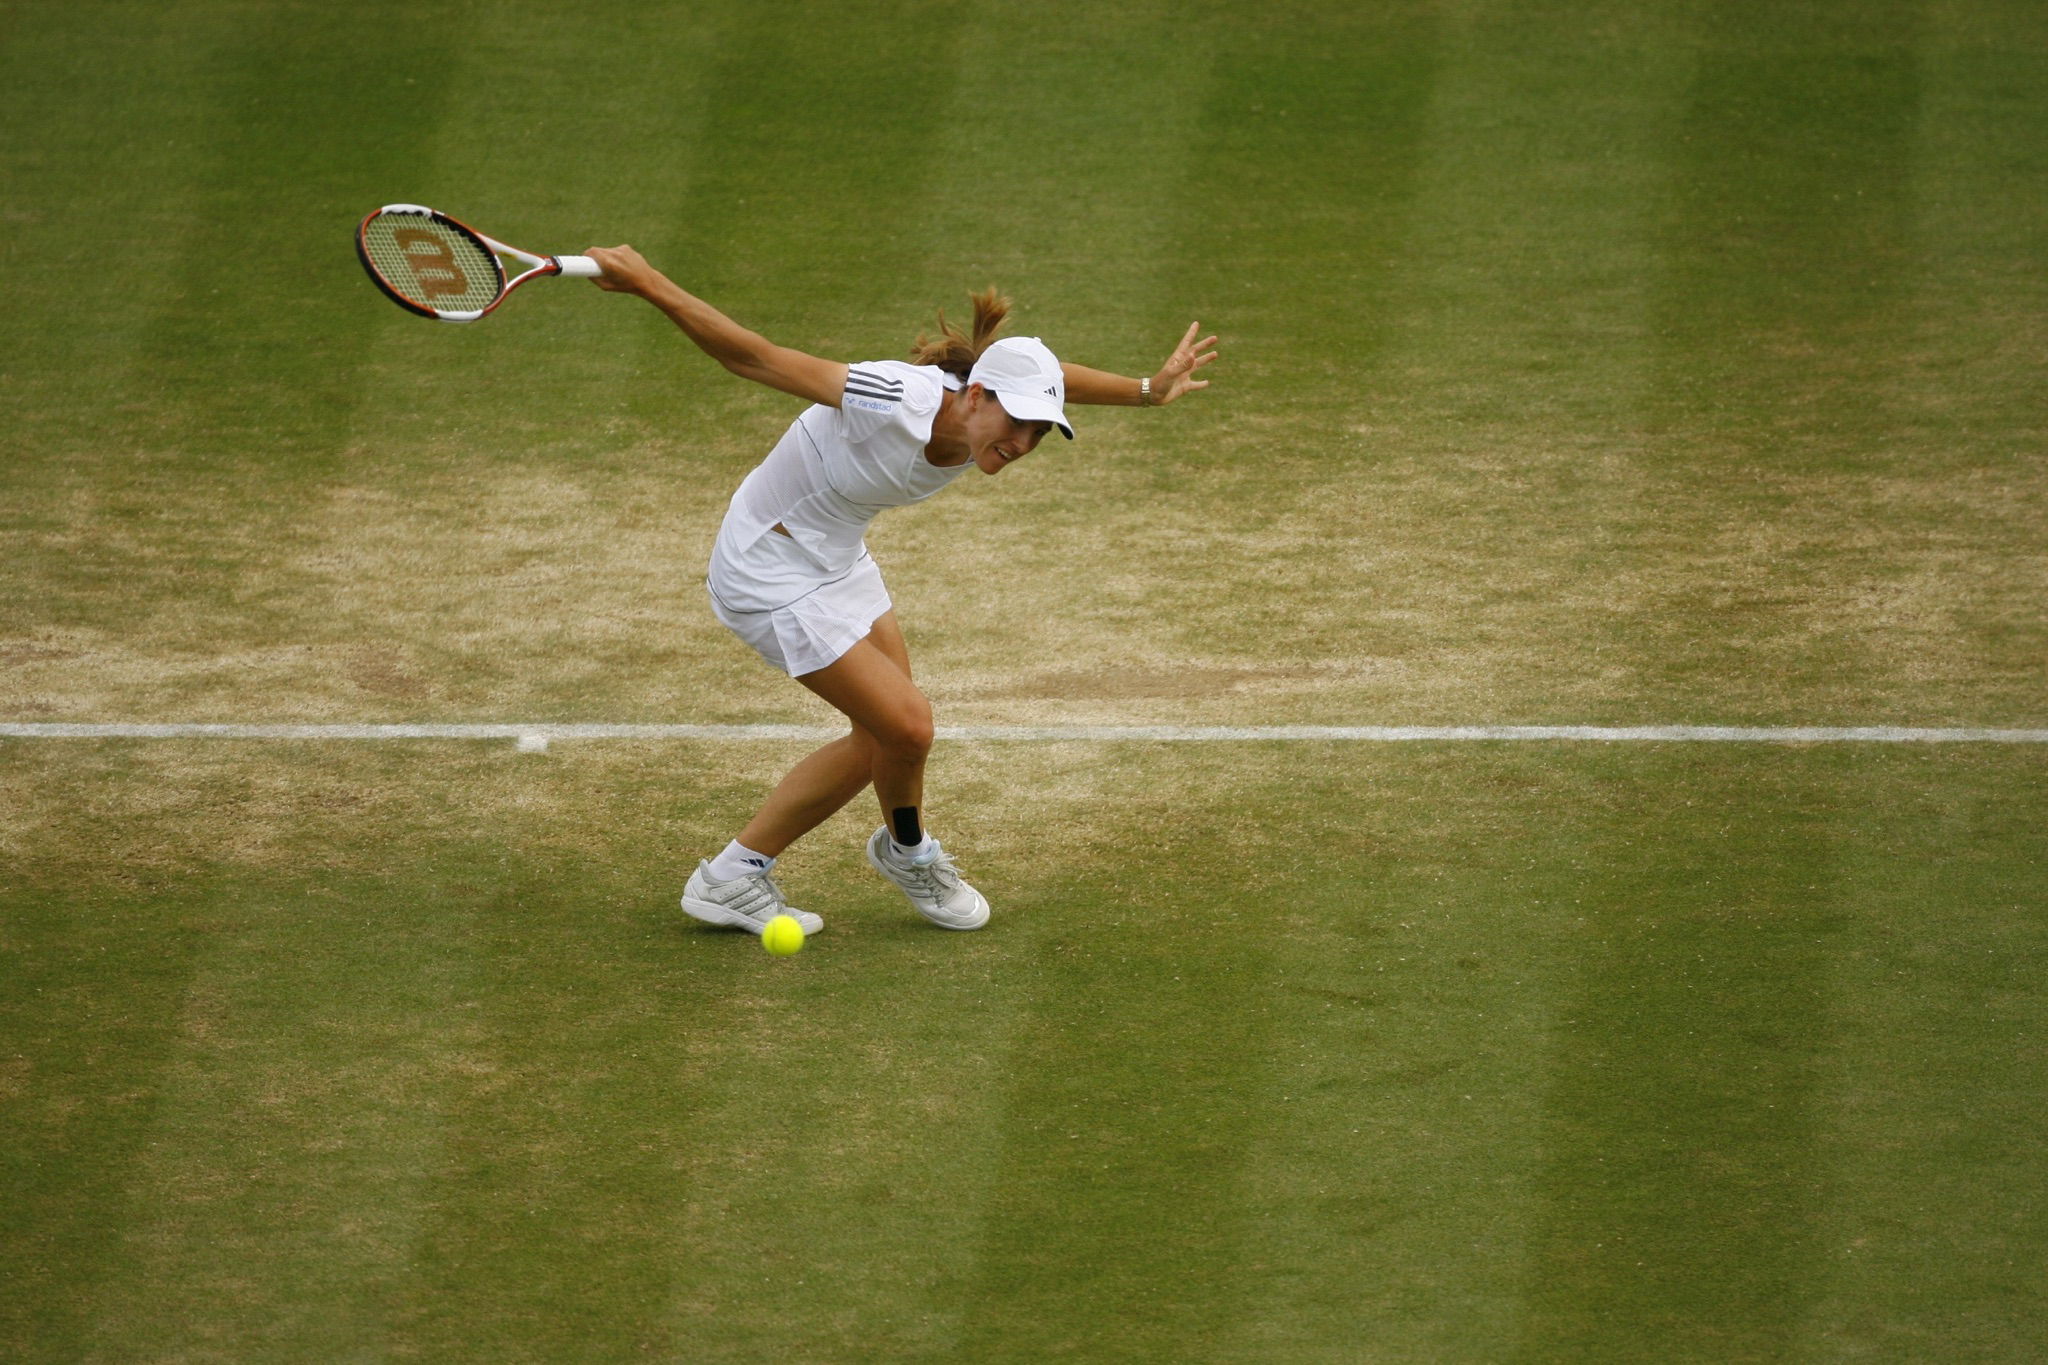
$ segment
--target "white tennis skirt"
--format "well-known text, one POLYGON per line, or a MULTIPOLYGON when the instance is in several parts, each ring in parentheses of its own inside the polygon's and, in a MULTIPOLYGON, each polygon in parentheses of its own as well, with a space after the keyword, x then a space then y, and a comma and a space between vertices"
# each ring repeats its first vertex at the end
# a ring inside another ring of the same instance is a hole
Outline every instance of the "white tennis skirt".
POLYGON ((874 558, 865 552, 846 574, 827 579, 793 583, 788 570, 795 558, 785 538, 771 532, 761 537, 769 563, 762 563, 760 552, 729 555, 723 542, 713 555, 707 586, 715 616, 771 665, 795 678, 819 670, 837 661, 869 633, 875 620, 892 609, 892 602, 874 558), (771 607, 762 605, 773 600, 783 604, 771 607))

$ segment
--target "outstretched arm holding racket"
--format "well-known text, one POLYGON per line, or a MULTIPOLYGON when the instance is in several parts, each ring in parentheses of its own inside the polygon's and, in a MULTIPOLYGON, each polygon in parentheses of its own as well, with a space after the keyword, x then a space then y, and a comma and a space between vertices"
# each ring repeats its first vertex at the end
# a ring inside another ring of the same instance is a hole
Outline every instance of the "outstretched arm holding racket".
POLYGON ((630 246, 591 249, 586 253, 604 272, 593 281, 603 290, 641 296, 664 313, 701 349, 732 373, 815 403, 838 407, 846 385, 848 365, 772 343, 673 283, 630 246))
MULTIPOLYGON (((417 204, 391 204, 370 213, 355 233, 358 258, 374 283, 398 305, 418 315, 456 323, 477 321, 499 307, 513 290, 532 279, 551 276, 588 277, 604 290, 639 295, 662 310, 703 350, 735 374, 816 403, 839 406, 850 367, 769 342, 676 285, 629 246, 594 248, 584 255, 540 256, 500 242, 437 210, 417 204), (527 268, 508 278, 501 255, 527 268)), ((1192 376, 1214 358, 1215 336, 1197 339, 1198 325, 1193 323, 1157 375, 1131 378, 1070 363, 1061 365, 1066 400, 1081 404, 1160 406, 1208 383, 1192 376)))

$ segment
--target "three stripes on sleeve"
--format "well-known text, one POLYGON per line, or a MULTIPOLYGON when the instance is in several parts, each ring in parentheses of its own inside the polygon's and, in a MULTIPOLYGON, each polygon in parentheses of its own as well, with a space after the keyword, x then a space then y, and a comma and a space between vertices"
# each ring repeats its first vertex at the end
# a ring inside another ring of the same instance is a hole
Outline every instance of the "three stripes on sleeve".
POLYGON ((852 366, 848 371, 842 406, 857 405, 870 411, 887 412, 902 402, 905 393, 902 381, 875 370, 852 366))

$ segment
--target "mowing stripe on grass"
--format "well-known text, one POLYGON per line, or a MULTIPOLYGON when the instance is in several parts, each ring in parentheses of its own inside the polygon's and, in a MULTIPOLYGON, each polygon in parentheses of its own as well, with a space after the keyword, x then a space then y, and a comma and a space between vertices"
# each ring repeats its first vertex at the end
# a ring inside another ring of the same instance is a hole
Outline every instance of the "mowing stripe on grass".
MULTIPOLYGON (((1105 741, 1233 742, 1260 741, 1446 742, 1527 741, 1790 743, 2048 743, 2048 729, 1874 726, 1844 727, 1501 725, 1387 726, 962 725, 937 727, 939 739, 1024 742, 1105 741)), ((841 733, 841 727, 774 724, 497 724, 493 723, 403 724, 75 723, 0 723, 0 739, 99 739, 374 740, 413 739, 655 739, 743 741, 830 739, 841 733)))

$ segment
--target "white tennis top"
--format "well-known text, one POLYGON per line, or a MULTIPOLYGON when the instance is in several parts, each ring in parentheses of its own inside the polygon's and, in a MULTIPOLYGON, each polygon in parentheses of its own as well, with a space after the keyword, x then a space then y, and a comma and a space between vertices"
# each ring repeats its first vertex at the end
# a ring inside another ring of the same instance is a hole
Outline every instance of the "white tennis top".
POLYGON ((875 360, 851 366, 840 407, 814 405, 800 415, 732 497, 713 556, 710 586, 731 610, 772 610, 848 573, 864 554, 866 526, 884 510, 929 499, 976 465, 971 460, 948 468, 931 464, 923 454, 945 391, 959 383, 939 368, 875 360), (788 531, 787 537, 771 533, 778 522, 788 531))

